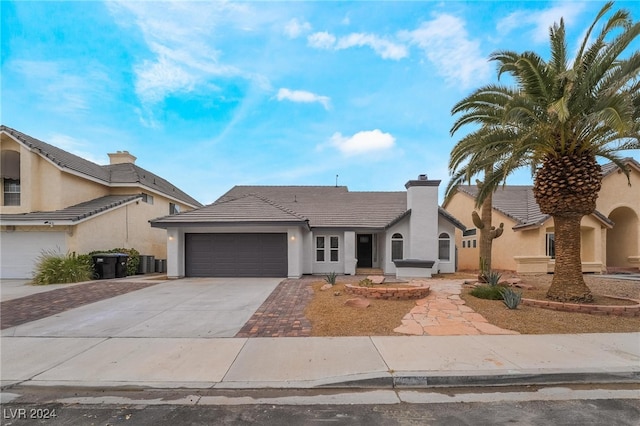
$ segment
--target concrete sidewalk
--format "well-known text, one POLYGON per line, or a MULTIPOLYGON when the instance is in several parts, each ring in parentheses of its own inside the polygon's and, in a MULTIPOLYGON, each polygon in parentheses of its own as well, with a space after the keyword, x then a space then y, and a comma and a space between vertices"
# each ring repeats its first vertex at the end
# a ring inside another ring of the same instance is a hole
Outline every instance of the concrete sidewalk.
POLYGON ((640 383, 640 333, 615 334, 543 335, 497 335, 385 337, 283 338, 139 338, 113 337, 108 338, 44 337, 2 337, 1 342, 2 389, 12 385, 150 388, 236 389, 337 387, 400 388, 444 386, 616 382, 640 383))

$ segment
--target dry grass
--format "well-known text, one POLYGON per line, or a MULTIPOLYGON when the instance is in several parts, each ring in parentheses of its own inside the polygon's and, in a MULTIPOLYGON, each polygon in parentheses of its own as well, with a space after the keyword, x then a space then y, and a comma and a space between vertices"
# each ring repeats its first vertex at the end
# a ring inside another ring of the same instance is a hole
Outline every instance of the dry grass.
MULTIPOLYGON (((479 299, 469 295, 469 289, 464 289, 462 296, 467 305, 486 318, 490 323, 499 327, 516 331, 522 334, 560 334, 583 333, 635 332, 640 331, 640 318, 596 315, 556 311, 526 306, 521 306, 515 310, 510 310, 505 307, 502 301, 494 301, 479 299)), ((609 304, 617 303, 601 297, 605 295, 640 299, 640 282, 634 281, 603 279, 597 276, 585 276, 585 280, 596 298, 596 303, 609 304)), ((530 298, 543 299, 552 279, 552 275, 524 276, 521 282, 536 287, 532 290, 523 290, 523 297, 530 298)))
POLYGON ((312 336, 377 336, 400 335, 392 330, 402 324, 400 319, 415 306, 415 301, 381 300, 371 299, 369 308, 357 308, 345 306, 345 301, 356 296, 345 294, 344 284, 339 282, 329 290, 323 291, 318 290, 326 282, 320 282, 313 284, 315 294, 313 299, 306 308, 305 314, 312 324, 312 336), (334 292, 340 292, 340 296, 335 296, 334 292))
MULTIPOLYGON (((401 318, 415 306, 415 301, 400 301, 370 300, 371 304, 368 308, 355 308, 344 306, 345 301, 354 297, 344 292, 344 281, 339 278, 338 283, 332 289, 325 291, 318 290, 325 282, 318 282, 313 285, 315 296, 306 308, 305 315, 312 322, 312 336, 348 336, 399 335, 392 330, 401 324, 401 318), (341 296, 333 296, 336 291, 340 292, 341 296)), ((462 296, 468 306, 485 317, 490 323, 499 327, 516 331, 523 334, 558 334, 581 333, 628 332, 640 332, 640 318, 595 315, 555 311, 521 305, 517 310, 508 310, 501 301, 491 301, 476 298, 468 294, 469 289, 464 289, 462 296)), ((640 282, 634 281, 603 279, 596 275, 586 275, 585 280, 596 297, 598 304, 606 301, 600 296, 609 295, 640 300, 640 282)), ((543 299, 553 275, 523 276, 521 281, 536 288, 532 290, 523 290, 524 297, 543 299)), ((449 279, 470 279, 475 275, 460 273, 442 276, 449 279)))

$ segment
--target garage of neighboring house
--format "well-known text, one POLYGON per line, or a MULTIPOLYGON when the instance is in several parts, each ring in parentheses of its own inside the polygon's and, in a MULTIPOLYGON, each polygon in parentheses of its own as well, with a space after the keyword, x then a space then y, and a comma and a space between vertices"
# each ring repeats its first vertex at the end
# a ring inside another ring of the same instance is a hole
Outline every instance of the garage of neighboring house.
POLYGON ((51 232, 41 231, 30 232, 2 231, 0 237, 0 254, 2 257, 2 278, 7 279, 31 279, 34 275, 34 266, 37 262, 38 258, 45 252, 52 252, 66 254, 67 249, 65 232, 51 232))
POLYGON ((288 272, 288 258, 287 233, 186 233, 185 238, 185 275, 192 277, 286 277, 288 272))

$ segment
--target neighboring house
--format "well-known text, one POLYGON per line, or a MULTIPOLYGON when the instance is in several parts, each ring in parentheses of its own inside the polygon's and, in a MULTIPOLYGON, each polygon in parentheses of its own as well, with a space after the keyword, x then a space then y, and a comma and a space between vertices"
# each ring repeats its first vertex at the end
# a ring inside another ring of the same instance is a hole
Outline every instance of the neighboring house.
MULTIPOLYGON (((630 187, 625 176, 612 162, 602 166, 602 187, 596 205, 597 211, 581 220, 581 255, 583 272, 599 273, 619 269, 637 269, 640 265, 640 162, 628 157, 625 161, 630 170, 630 187)), ((545 273, 554 271, 555 245, 553 219, 541 212, 534 198, 532 186, 507 186, 497 189, 493 197, 493 225, 497 227, 502 221, 505 225, 503 236, 493 240, 492 269, 514 270, 520 273, 545 273)), ((459 269, 478 269, 479 257, 479 233, 474 227, 471 217, 475 202, 477 186, 460 186, 458 192, 445 203, 444 208, 470 227, 465 231, 456 233, 456 242, 459 247, 459 269)))
POLYGON ((429 180, 423 175, 419 179, 407 182, 407 192, 351 192, 343 186, 236 186, 211 205, 188 212, 151 221, 152 226, 168 230, 168 255, 167 268, 169 277, 196 276, 252 276, 299 277, 304 274, 355 274, 357 268, 378 269, 383 273, 410 277, 455 271, 455 249, 453 239, 456 227, 465 227, 438 206, 438 181, 429 180))
POLYGON ((136 157, 125 151, 109 154, 111 165, 101 166, 5 126, 0 126, 2 196, 0 206, 0 221, 1 259, 0 278, 31 278, 36 260, 45 251, 86 253, 96 250, 117 248, 133 248, 144 254, 166 259, 166 234, 150 227, 148 220, 159 216, 200 207, 200 203, 164 179, 134 164, 136 157))

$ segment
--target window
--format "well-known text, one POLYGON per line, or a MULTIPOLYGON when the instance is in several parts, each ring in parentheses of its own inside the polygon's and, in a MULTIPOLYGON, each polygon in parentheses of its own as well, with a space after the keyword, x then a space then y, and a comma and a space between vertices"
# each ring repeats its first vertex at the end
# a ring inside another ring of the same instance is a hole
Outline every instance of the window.
POLYGON ((325 262, 328 258, 330 262, 339 262, 339 236, 316 236, 316 262, 325 262), (329 243, 327 246, 326 241, 328 237, 329 243))
POLYGON ((142 193, 142 198, 143 202, 153 205, 154 204, 154 200, 153 196, 150 195, 145 193, 142 193))
POLYGON ((439 259, 445 261, 450 261, 450 236, 446 233, 441 233, 439 236, 439 259))
POLYGON ((319 262, 324 262, 325 260, 325 237, 323 236, 320 236, 316 237, 316 261, 319 262))
POLYGON ((391 242, 391 248, 392 260, 403 259, 403 237, 401 233, 396 233, 392 235, 391 242))
POLYGON ((330 237, 330 260, 333 262, 337 262, 339 259, 339 240, 337 236, 334 236, 330 237))
POLYGON ((477 240, 474 239, 473 242, 473 248, 477 248, 477 242, 476 244, 477 240))
POLYGON ((549 256, 553 259, 555 259, 555 236, 553 232, 550 232, 546 233, 546 255, 549 256))
POLYGON ((173 203, 170 203, 169 205, 170 209, 168 210, 170 210, 169 214, 172 215, 180 213, 180 207, 177 205, 173 203))
POLYGON ((4 206, 20 206, 20 179, 4 179, 4 206))

